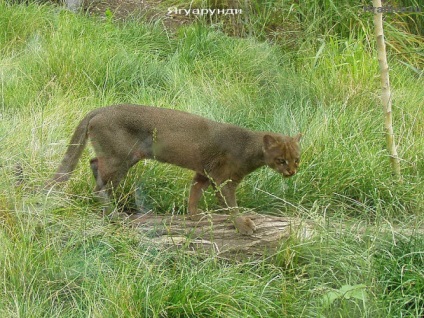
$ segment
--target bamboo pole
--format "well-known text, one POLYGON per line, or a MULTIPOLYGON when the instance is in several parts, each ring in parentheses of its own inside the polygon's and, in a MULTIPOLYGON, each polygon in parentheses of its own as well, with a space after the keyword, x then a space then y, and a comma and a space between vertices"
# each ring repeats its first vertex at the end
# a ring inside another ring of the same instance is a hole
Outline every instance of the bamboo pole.
POLYGON ((375 31, 377 50, 377 54, 380 68, 382 92, 382 102, 384 118, 384 126, 387 148, 389 153, 392 170, 396 177, 401 178, 400 167, 400 162, 397 151, 394 136, 392 121, 391 92, 389 78, 389 69, 387 61, 386 50, 383 29, 382 15, 381 10, 375 9, 383 7, 381 0, 373 0, 374 12, 374 21, 375 31))

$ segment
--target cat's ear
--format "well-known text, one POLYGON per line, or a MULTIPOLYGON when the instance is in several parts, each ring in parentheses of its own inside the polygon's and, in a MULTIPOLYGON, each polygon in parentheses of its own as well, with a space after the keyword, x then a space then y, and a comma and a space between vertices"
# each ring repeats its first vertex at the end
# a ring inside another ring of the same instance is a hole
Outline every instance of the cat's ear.
POLYGON ((293 138, 295 142, 299 142, 301 139, 303 135, 304 134, 300 133, 295 136, 293 138))
POLYGON ((267 149, 267 150, 278 146, 279 145, 279 141, 277 139, 270 135, 264 135, 263 140, 265 149, 267 149))

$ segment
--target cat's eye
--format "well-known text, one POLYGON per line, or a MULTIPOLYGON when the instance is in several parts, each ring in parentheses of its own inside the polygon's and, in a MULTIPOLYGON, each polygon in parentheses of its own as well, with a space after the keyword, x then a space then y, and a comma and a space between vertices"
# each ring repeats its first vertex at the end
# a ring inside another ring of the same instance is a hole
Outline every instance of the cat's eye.
POLYGON ((288 161, 284 159, 279 158, 275 160, 277 161, 276 162, 279 164, 283 165, 287 165, 288 163, 288 161))

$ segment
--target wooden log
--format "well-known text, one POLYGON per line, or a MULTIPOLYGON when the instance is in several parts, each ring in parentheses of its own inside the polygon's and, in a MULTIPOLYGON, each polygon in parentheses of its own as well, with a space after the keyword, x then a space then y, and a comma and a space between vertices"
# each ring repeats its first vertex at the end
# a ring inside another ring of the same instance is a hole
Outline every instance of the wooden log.
POLYGON ((189 251, 210 255, 213 254, 225 258, 234 258, 259 257, 277 250, 283 241, 294 235, 301 240, 309 238, 313 235, 313 228, 311 222, 291 217, 281 217, 265 215, 247 215, 256 223, 257 229, 251 237, 239 234, 229 219, 229 215, 215 214, 205 215, 200 221, 193 221, 183 215, 159 215, 151 213, 131 217, 131 224, 139 229, 153 242, 165 247, 184 248, 189 251))

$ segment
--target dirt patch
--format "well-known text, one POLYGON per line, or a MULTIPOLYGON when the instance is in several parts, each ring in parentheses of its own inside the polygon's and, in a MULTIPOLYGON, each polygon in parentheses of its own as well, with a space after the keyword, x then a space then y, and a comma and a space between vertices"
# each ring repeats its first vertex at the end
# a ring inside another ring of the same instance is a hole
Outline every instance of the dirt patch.
POLYGON ((181 15, 169 14, 167 5, 165 5, 161 0, 86 0, 83 5, 83 10, 91 14, 106 18, 111 18, 118 21, 125 21, 131 19, 142 19, 153 22, 160 20, 166 28, 174 29, 181 25, 188 24, 195 19, 192 17, 181 15))

